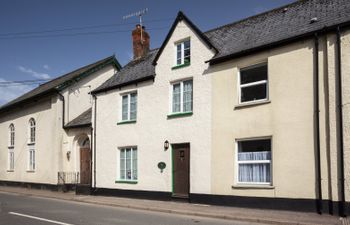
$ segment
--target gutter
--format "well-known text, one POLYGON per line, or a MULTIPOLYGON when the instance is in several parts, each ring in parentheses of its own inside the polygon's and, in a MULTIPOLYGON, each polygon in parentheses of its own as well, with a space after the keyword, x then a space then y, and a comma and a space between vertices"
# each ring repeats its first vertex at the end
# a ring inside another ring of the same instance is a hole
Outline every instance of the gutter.
POLYGON ((94 183, 93 185, 94 189, 92 190, 96 191, 96 126, 97 128, 96 122, 96 118, 97 112, 96 114, 97 108, 97 96, 95 95, 93 95, 94 103, 94 126, 92 126, 93 134, 93 146, 94 156, 93 163, 94 171, 93 169, 94 183))
POLYGON ((135 84, 145 81, 152 80, 152 78, 154 82, 155 75, 156 74, 152 75, 151 75, 134 80, 129 81, 124 83, 112 86, 107 87, 99 90, 95 90, 89 93, 93 95, 94 95, 98 93, 104 92, 108 92, 107 91, 123 87, 128 85, 135 84))
POLYGON ((341 217, 345 217, 345 191, 344 185, 345 181, 344 170, 344 150, 343 129, 343 113, 342 106, 343 108, 342 95, 342 72, 341 65, 342 67, 341 56, 341 39, 340 28, 338 25, 336 32, 336 48, 337 52, 336 56, 337 60, 337 72, 338 78, 337 76, 338 84, 337 92, 338 100, 338 107, 339 129, 339 156, 340 154, 339 163, 340 175, 339 179, 340 187, 340 191, 339 214, 341 217))
POLYGON ((316 183, 317 181, 316 188, 316 192, 317 200, 316 198, 317 206, 317 212, 322 215, 322 184, 321 165, 321 161, 320 138, 320 126, 319 115, 320 111, 319 106, 319 38, 317 33, 315 33, 314 36, 314 121, 315 149, 316 183))
POLYGON ((60 96, 60 97, 62 101, 62 105, 63 103, 62 108, 62 128, 65 129, 65 99, 63 95, 59 92, 56 93, 60 96))

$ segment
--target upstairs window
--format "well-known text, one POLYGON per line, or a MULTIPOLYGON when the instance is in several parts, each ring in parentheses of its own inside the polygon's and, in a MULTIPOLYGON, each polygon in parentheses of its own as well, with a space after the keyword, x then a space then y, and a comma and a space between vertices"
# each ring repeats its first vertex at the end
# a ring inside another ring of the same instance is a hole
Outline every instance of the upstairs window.
POLYGON ((12 123, 9 127, 9 147, 12 147, 13 149, 15 142, 15 128, 13 124, 12 123))
POLYGON ((237 173, 238 180, 237 184, 256 184, 271 185, 271 139, 258 139, 256 140, 250 140, 238 141, 237 145, 238 145, 237 161, 238 167, 238 175, 237 173))
POLYGON ((28 136, 29 141, 28 144, 35 144, 36 127, 36 124, 34 119, 32 117, 29 121, 29 138, 28 136))
POLYGON ((183 81, 176 83, 175 82, 172 86, 172 113, 179 113, 192 112, 193 104, 193 81, 191 80, 185 80, 187 81, 183 81))
POLYGON ((122 95, 122 121, 136 121, 137 113, 137 94, 135 91, 134 93, 130 93, 128 94, 122 95))
POLYGON ((190 40, 187 40, 176 44, 176 65, 190 64, 191 58, 191 53, 190 40))
POLYGON ((241 69, 239 75, 239 103, 246 103, 267 100, 268 98, 268 68, 266 63, 260 64, 241 69))

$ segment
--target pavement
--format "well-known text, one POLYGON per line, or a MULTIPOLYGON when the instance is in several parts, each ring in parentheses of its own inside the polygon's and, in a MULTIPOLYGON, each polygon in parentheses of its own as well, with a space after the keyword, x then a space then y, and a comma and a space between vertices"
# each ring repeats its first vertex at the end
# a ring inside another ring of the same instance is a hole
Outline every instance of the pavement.
POLYGON ((348 220, 325 214, 321 215, 314 213, 297 212, 278 210, 270 210, 252 209, 233 207, 214 206, 177 202, 137 199, 114 197, 95 196, 77 195, 73 192, 64 193, 46 190, 31 189, 25 188, 0 186, 0 193, 13 193, 27 197, 31 196, 47 198, 64 200, 103 206, 121 207, 127 209, 134 209, 161 213, 200 217, 204 218, 221 219, 232 221, 237 221, 263 224, 286 225, 335 225, 348 224, 348 220))

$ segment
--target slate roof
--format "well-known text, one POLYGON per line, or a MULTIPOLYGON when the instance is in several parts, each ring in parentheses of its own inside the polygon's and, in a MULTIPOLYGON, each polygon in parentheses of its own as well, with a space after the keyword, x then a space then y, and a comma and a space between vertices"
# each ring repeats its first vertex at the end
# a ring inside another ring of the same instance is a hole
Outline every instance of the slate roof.
POLYGON ((301 0, 279 8, 220 27, 211 30, 204 33, 218 50, 218 53, 210 61, 214 63, 217 59, 235 55, 256 48, 269 45, 293 38, 304 36, 307 34, 313 34, 315 31, 326 30, 337 25, 345 24, 350 22, 350 0, 301 0), (317 22, 311 22, 311 18, 317 18, 317 22))
POLYGON ((154 68, 151 64, 156 65, 157 60, 162 51, 179 21, 185 20, 189 25, 209 47, 213 49, 216 53, 213 58, 208 60, 212 64, 217 63, 252 52, 272 47, 277 45, 313 35, 316 32, 320 33, 334 29, 339 25, 350 25, 350 0, 300 0, 293 3, 229 24, 204 32, 202 32, 180 11, 160 48, 151 52, 146 58, 139 61, 132 60, 128 65, 101 86, 92 92, 95 93, 123 86, 124 85, 141 81, 146 78, 155 76, 154 72, 154 68), (315 22, 311 20, 317 18, 315 22))
POLYGON ((61 87, 65 85, 69 85, 74 80, 79 78, 83 74, 88 74, 95 71, 100 69, 107 65, 112 64, 116 65, 117 69, 121 67, 120 65, 114 56, 110 56, 96 62, 80 68, 43 84, 32 90, 15 99, 0 107, 0 112, 8 109, 11 107, 29 100, 38 97, 42 96, 46 94, 53 93, 57 92, 61 87))
POLYGON ((87 126, 91 126, 92 112, 92 108, 89 108, 88 110, 84 112, 80 115, 71 121, 69 123, 65 125, 65 128, 74 128, 87 126))
POLYGON ((113 76, 100 86, 91 92, 96 93, 120 87, 132 83, 144 81, 146 80, 153 79, 155 75, 155 68, 152 63, 154 58, 158 51, 158 49, 153 49, 148 52, 148 54, 141 58, 132 60, 113 76))

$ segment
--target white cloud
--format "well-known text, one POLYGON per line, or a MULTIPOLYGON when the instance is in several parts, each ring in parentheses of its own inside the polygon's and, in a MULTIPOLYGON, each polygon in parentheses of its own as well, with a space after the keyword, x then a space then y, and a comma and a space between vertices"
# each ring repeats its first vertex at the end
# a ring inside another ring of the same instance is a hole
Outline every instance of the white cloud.
MULTIPOLYGON (((15 85, 14 84, 8 85, 2 84, 0 83, 0 94, 1 92, 0 99, 0 105, 2 105, 12 100, 29 91, 31 90, 36 86, 30 85, 25 85, 21 84, 15 85)), ((8 82, 7 81, 7 80, 0 78, 0 82, 8 82)))
POLYGON ((33 69, 26 68, 22 66, 18 66, 18 68, 21 72, 30 74, 34 77, 40 79, 49 79, 50 77, 50 75, 46 73, 42 73, 31 70, 33 69))
POLYGON ((46 70, 50 70, 50 66, 46 64, 42 66, 44 67, 43 68, 46 70))

